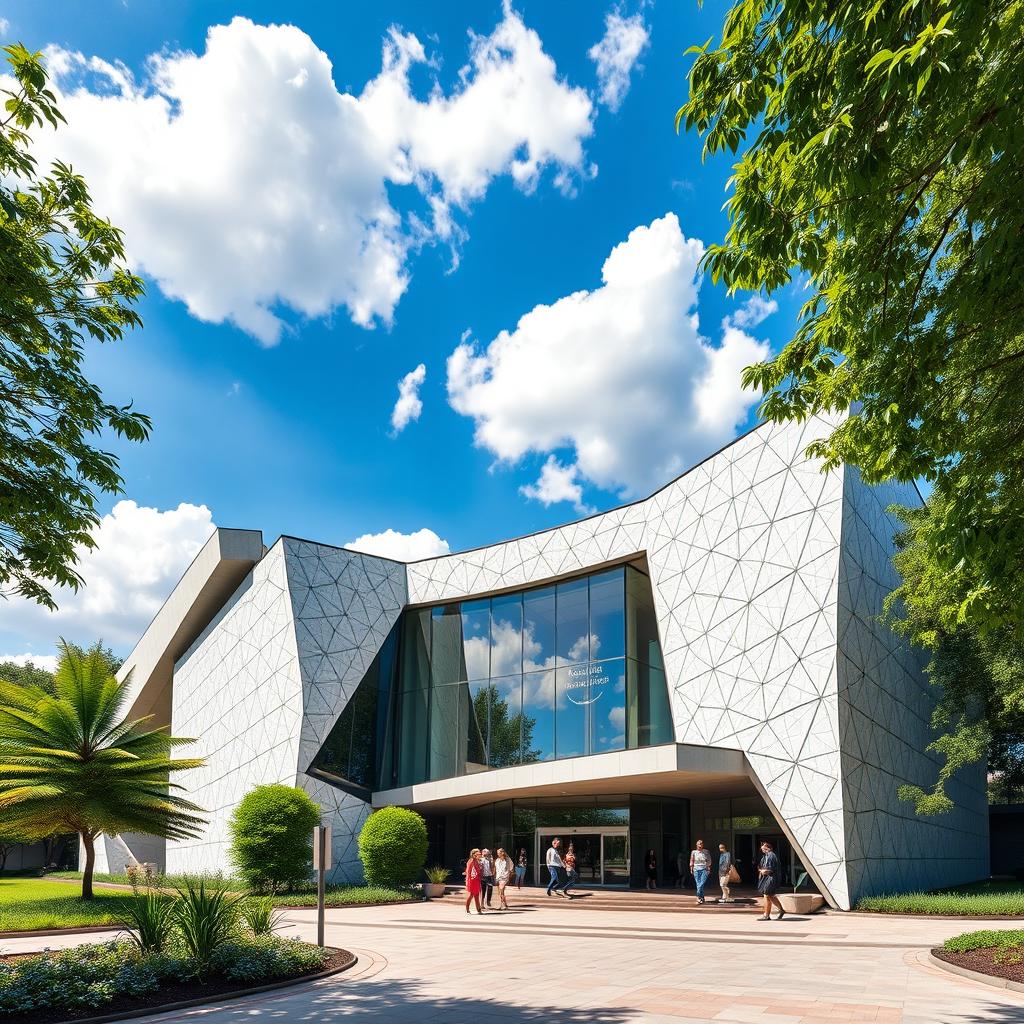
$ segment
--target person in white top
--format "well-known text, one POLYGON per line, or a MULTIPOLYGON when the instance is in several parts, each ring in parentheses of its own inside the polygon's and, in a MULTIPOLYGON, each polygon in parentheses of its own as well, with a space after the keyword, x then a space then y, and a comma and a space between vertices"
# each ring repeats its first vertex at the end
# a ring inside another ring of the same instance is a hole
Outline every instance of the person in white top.
POLYGON ((705 900, 704 891, 711 867, 711 853, 705 849, 703 840, 697 840, 696 847, 691 853, 689 866, 695 880, 698 904, 704 904, 705 900))
POLYGON ((497 887, 500 902, 499 909, 510 909, 505 894, 507 884, 512 876, 513 866, 511 859, 503 848, 498 848, 494 862, 494 876, 497 887))
POLYGON ((546 862, 550 875, 550 879, 546 893, 549 898, 554 890, 564 897, 565 893, 560 891, 561 878, 564 867, 559 848, 560 842, 559 838, 554 838, 546 855, 546 862))

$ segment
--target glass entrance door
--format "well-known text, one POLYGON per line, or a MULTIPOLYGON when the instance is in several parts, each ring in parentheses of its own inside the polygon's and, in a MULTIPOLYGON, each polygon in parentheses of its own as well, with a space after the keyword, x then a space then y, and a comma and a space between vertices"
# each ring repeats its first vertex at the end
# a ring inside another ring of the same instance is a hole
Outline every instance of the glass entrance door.
POLYGON ((571 844, 576 857, 576 869, 580 876, 578 884, 588 886, 628 886, 629 878, 628 847, 628 830, 624 828, 586 828, 581 826, 560 829, 546 828, 536 830, 535 883, 545 886, 550 878, 546 863, 546 856, 553 838, 560 838, 560 851, 563 860, 571 844))
POLYGON ((602 884, 610 886, 628 886, 629 880, 629 867, 627 834, 603 834, 603 850, 602 863, 603 867, 602 884))

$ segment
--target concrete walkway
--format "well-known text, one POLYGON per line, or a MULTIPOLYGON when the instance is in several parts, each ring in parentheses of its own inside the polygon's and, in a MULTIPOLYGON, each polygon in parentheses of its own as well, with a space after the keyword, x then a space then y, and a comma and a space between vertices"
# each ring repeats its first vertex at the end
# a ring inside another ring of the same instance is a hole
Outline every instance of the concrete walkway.
MULTIPOLYGON (((948 936, 979 927, 1012 927, 1019 922, 975 922, 828 914, 759 924, 752 914, 688 913, 585 910, 524 890, 511 912, 468 916, 453 896, 429 904, 328 911, 327 942, 357 951, 361 961, 353 971, 325 981, 217 1007, 170 1014, 150 1019, 226 1024, 352 1020, 484 1024, 538 1019, 551 1024, 624 1024, 628 1022, 741 1022, 745 1024, 815 1024, 872 1021, 888 1024, 960 1024, 1024 1022, 1024 995, 1000 991, 950 975, 928 965, 925 952, 948 936)), ((315 910, 296 909, 285 912, 283 933, 315 938, 315 910)), ((30 948, 43 940, 9 940, 30 948)))

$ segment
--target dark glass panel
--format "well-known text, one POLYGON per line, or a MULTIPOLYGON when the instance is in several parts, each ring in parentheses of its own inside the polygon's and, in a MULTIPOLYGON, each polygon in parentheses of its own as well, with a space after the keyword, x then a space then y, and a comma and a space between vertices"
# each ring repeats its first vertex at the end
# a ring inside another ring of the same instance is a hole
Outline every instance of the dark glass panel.
POLYGON ((523 595, 519 593, 492 598, 491 603, 491 635, 490 676, 501 677, 519 674, 522 670, 523 650, 523 595))
POLYGON ((399 690, 428 689, 430 674, 430 657, 431 613, 429 609, 419 609, 406 612, 403 617, 399 690))
POLYGON ((600 660, 623 657, 625 653, 625 589, 624 568, 621 567, 590 577, 590 656, 592 660, 600 660))
POLYGON ((588 678, 588 664, 557 669, 556 674, 556 758, 562 758, 582 756, 587 753, 587 738, 591 707, 590 688, 588 678))
POLYGON ((552 587, 528 591, 524 595, 524 613, 523 668, 524 672, 532 672, 553 666, 555 662, 555 591, 552 587))
POLYGON ((462 618, 459 604, 454 604, 433 608, 432 613, 431 654, 431 684, 436 685, 460 681, 467 678, 462 636, 462 618))
POLYGON ((375 780, 377 697, 377 664, 376 659, 371 671, 353 694, 345 710, 353 712, 351 752, 347 778, 368 789, 373 789, 375 780))
POLYGON ((627 720, 629 747, 640 747, 674 742, 674 732, 665 676, 664 672, 659 668, 629 659, 628 664, 628 677, 627 688, 629 696, 627 720))
POLYGON ((461 603, 461 623, 463 642, 463 658, 466 670, 465 678, 472 680, 487 678, 490 674, 490 600, 483 600, 461 603))
POLYGON ((642 662, 661 667, 662 661, 654 602, 650 582, 647 576, 631 566, 626 566, 626 597, 627 655, 642 662))
POLYGON ((456 776, 459 772, 459 765, 465 761, 466 751, 465 737, 460 737, 459 718, 459 700, 468 700, 466 684, 451 684, 443 686, 433 686, 430 693, 429 762, 429 779, 436 780, 456 776))
POLYGON ((625 658, 596 663, 590 665, 589 689, 592 702, 589 706, 590 718, 590 753, 598 753, 624 749, 626 745, 626 700, 627 678, 625 658))
POLYGON ((499 768, 514 766, 522 762, 522 675, 515 675, 491 680, 489 762, 492 767, 499 768))
POLYGON ((556 586, 556 614, 557 618, 556 637, 557 662, 558 666, 584 662, 590 660, 589 647, 589 610, 588 579, 585 578, 563 582, 556 586))
POLYGON ((396 782, 397 786, 407 786, 424 781, 426 777, 428 729, 428 692, 425 688, 407 691, 398 695, 398 766, 396 782))
POLYGON ((552 759, 555 755, 555 725, 554 714, 555 670, 523 674, 523 762, 528 763, 552 759))
POLYGON ((488 680, 481 680, 458 685, 461 692, 460 705, 460 727, 462 731, 461 741, 465 752, 463 768, 460 774, 470 774, 486 770, 488 765, 488 738, 491 694, 492 688, 488 680))

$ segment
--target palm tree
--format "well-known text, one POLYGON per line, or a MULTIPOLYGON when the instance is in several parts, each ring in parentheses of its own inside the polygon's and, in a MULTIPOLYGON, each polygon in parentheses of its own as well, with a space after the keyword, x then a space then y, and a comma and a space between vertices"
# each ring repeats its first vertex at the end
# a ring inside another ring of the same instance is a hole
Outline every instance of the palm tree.
POLYGON ((170 773, 202 766, 203 759, 171 759, 172 748, 195 741, 169 736, 164 728, 150 728, 151 716, 134 720, 123 719, 130 678, 118 682, 100 644, 85 651, 61 640, 59 662, 52 691, 0 682, 0 809, 6 826, 35 839, 58 832, 78 832, 85 850, 82 897, 91 900, 96 837, 136 831, 177 840, 197 836, 203 824, 202 809, 174 792, 182 787, 170 781, 170 773))

